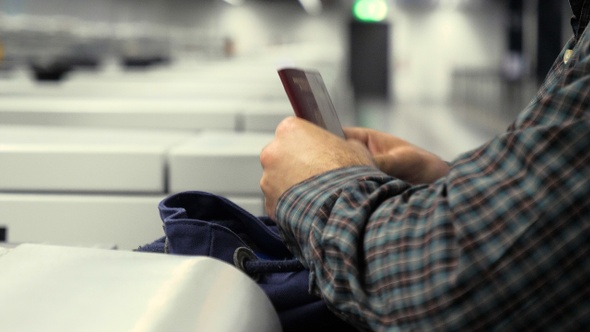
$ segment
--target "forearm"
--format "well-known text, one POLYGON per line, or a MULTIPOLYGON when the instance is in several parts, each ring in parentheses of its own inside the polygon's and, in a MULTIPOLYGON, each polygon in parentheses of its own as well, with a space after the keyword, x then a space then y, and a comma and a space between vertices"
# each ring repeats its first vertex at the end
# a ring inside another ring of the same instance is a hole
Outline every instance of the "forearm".
POLYGON ((307 183, 293 188, 283 196, 279 203, 277 213, 284 237, 290 247, 308 266, 311 272, 310 289, 325 298, 335 311, 351 316, 353 321, 369 321, 373 328, 403 324, 405 319, 409 322, 415 319, 414 315, 418 306, 426 307, 448 288, 444 283, 449 282, 457 263, 457 255, 453 231, 445 210, 441 208, 421 209, 422 206, 437 206, 440 196, 434 191, 441 186, 429 186, 410 187, 407 183, 397 180, 371 168, 356 167, 333 171, 312 179, 307 183))
MULTIPOLYGON (((322 233, 331 221, 332 215, 347 211, 336 206, 344 191, 359 185, 366 185, 390 182, 393 178, 370 167, 352 167, 338 169, 312 178, 292 188, 282 196, 277 207, 277 220, 285 238, 292 251, 300 258, 304 258, 305 254, 303 251, 309 251, 311 244, 307 241, 312 240, 308 235, 313 231, 322 233), (314 220, 309 220, 312 215, 314 220)), ((391 190, 401 194, 409 185, 400 181, 396 181, 391 190)), ((369 218, 372 211, 367 211, 361 215, 354 211, 354 220, 362 219, 364 223, 369 218)), ((346 218, 345 215, 338 218, 346 218)))

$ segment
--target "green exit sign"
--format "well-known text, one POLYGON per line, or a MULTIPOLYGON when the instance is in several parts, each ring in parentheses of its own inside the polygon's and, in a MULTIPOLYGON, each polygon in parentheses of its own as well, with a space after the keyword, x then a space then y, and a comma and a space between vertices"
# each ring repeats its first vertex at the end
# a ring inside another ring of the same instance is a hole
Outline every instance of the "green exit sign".
POLYGON ((356 0, 353 5, 352 11, 354 18, 360 21, 367 22, 379 22, 385 20, 387 17, 388 11, 388 7, 387 0, 356 0))

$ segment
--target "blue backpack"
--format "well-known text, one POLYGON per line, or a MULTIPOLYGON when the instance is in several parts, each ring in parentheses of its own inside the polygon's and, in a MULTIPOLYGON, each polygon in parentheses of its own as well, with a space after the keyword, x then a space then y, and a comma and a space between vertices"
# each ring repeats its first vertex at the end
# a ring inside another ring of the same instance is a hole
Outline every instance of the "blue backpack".
POLYGON ((273 304, 279 316, 284 331, 297 331, 327 329, 333 331, 357 331, 354 327, 346 323, 331 312, 320 298, 308 293, 309 272, 290 252, 279 237, 275 224, 268 217, 256 217, 241 208, 224 197, 204 192, 182 192, 168 197, 159 204, 159 208, 164 230, 165 236, 149 244, 139 247, 137 251, 185 255, 195 255, 213 257, 234 265, 254 279, 267 295, 273 304))

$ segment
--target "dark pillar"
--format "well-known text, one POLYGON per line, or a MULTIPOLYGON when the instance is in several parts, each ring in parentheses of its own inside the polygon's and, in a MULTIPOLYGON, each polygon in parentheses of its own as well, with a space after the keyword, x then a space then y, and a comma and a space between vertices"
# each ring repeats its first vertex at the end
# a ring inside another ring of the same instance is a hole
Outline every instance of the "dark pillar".
POLYGON ((389 69, 390 55, 389 43, 390 37, 390 27, 388 23, 369 23, 356 21, 352 20, 349 25, 349 72, 351 80, 356 96, 362 98, 377 98, 388 99, 390 92, 390 67, 389 69))

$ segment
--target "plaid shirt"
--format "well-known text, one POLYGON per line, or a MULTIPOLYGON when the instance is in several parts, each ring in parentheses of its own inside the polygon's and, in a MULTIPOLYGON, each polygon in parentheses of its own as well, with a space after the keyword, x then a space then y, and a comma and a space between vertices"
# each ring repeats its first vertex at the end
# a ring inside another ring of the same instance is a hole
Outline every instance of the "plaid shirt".
POLYGON ((293 187, 280 198, 277 208, 277 222, 284 240, 297 257, 310 269, 310 291, 324 298, 332 310, 361 329, 384 330, 498 330, 502 331, 543 330, 571 331, 590 329, 590 33, 582 33, 590 16, 590 1, 570 1, 575 16, 572 22, 575 34, 561 53, 537 95, 506 132, 476 150, 465 153, 453 162, 449 175, 430 185, 413 186, 369 167, 342 168, 315 177, 293 187), (567 63, 563 60, 566 53, 572 53, 567 63))

